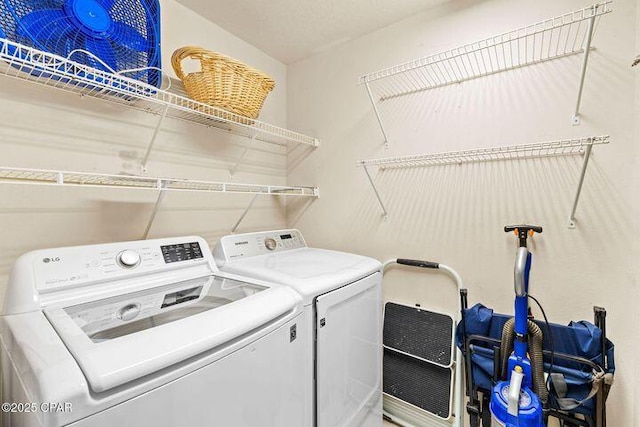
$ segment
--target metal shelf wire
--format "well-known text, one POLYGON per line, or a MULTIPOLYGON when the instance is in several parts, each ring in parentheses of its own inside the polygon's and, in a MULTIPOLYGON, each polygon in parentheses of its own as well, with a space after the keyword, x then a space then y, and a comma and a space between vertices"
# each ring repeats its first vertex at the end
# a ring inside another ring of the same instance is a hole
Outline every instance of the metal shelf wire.
POLYGON ((553 141, 528 144, 459 151, 430 154, 383 158, 357 161, 358 166, 377 166, 383 169, 431 166, 451 164, 457 164, 503 160, 583 154, 587 146, 609 144, 609 136, 598 136, 598 137, 553 141))
POLYGON ((47 186, 61 186, 81 188, 110 188, 136 190, 157 190, 157 199, 143 235, 145 240, 148 236, 162 201, 167 192, 198 192, 240 194, 252 194, 253 198, 234 225, 230 232, 235 232, 253 205, 258 196, 263 195, 315 198, 319 197, 319 191, 317 187, 286 186, 264 185, 206 181, 169 178, 157 178, 137 176, 46 170, 4 167, 0 166, 0 184, 25 184, 47 186))
POLYGON ((72 187, 92 187, 170 191, 202 192, 271 195, 313 197, 318 197, 318 189, 314 187, 286 186, 262 185, 167 178, 158 178, 135 176, 47 170, 0 167, 0 183, 11 184, 60 185, 72 187))
POLYGON ((583 66, 579 82, 578 96, 572 124, 579 124, 579 111, 589 52, 592 48, 592 38, 601 17, 611 12, 610 5, 613 1, 610 0, 536 23, 443 52, 404 63, 359 77, 359 83, 365 85, 386 142, 388 138, 376 104, 386 100, 462 82, 481 77, 584 52, 583 66))
POLYGON ((375 91, 382 100, 443 86, 569 55, 584 52, 588 26, 586 21, 594 16, 599 17, 611 11, 609 7, 611 0, 524 27, 446 51, 391 67, 359 77, 360 83, 380 82, 375 91))
POLYGON ((593 137, 543 142, 528 144, 497 147, 429 154, 382 158, 357 161, 357 166, 362 167, 373 190, 383 213, 384 220, 388 220, 388 212, 383 202, 374 180, 369 171, 368 167, 377 167, 381 169, 392 169, 409 168, 497 161, 577 155, 583 155, 583 162, 571 212, 569 216, 569 228, 575 228, 575 215, 593 145, 601 145, 610 143, 610 136, 597 136, 593 137))
POLYGON ((220 129, 249 138, 282 145, 295 144, 303 144, 315 147, 319 144, 318 139, 260 121, 248 118, 192 100, 184 96, 159 89, 123 75, 109 73, 77 63, 69 59, 22 45, 0 37, 0 75, 27 81, 40 85, 99 99, 133 109, 140 110, 197 124, 220 129))

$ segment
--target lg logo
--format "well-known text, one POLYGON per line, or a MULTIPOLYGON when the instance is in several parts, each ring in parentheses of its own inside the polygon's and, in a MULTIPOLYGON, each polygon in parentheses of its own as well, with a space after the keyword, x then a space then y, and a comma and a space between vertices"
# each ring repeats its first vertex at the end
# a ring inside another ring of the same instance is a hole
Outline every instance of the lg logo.
POLYGON ((59 262, 60 261, 60 257, 55 257, 51 258, 44 258, 43 261, 45 263, 55 262, 59 262))

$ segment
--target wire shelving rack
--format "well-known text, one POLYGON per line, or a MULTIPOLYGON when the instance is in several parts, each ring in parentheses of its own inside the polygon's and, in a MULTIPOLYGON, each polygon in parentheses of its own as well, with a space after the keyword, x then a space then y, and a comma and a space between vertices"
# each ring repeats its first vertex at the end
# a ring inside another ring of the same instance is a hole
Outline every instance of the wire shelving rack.
MULTIPOLYGON (((314 148, 320 144, 318 139, 267 123, 245 117, 195 101, 183 95, 154 87, 124 75, 111 73, 80 64, 70 59, 29 47, 0 37, 0 76, 26 81, 35 85, 93 98, 127 108, 153 114, 159 117, 141 165, 144 173, 163 121, 168 117, 217 129, 247 138, 248 142, 241 157, 230 171, 231 180, 243 157, 256 140, 286 146, 302 144, 314 148)), ((316 198, 319 194, 317 187, 279 186, 150 177, 0 167, 0 183, 22 184, 157 190, 158 197, 144 235, 147 237, 165 194, 171 191, 182 191, 245 194, 254 194, 253 198, 231 231, 235 232, 259 195, 272 195, 316 198)))
POLYGON ((316 197, 318 191, 316 187, 283 186, 206 181, 172 178, 159 178, 130 175, 116 175, 92 173, 19 168, 0 167, 0 183, 43 185, 60 185, 80 187, 91 187, 158 190, 169 191, 192 191, 222 193, 256 194, 316 197))
POLYGON ((580 107, 588 60, 594 33, 600 18, 611 11, 610 0, 485 39, 374 72, 360 77, 358 82, 365 86, 386 143, 388 143, 387 133, 377 106, 380 102, 493 74, 576 54, 583 53, 583 62, 579 80, 578 95, 572 121, 574 125, 579 124, 580 107))
POLYGON ((157 178, 144 176, 103 174, 80 172, 4 167, 0 167, 0 184, 23 184, 49 186, 62 186, 80 188, 104 188, 138 190, 154 190, 158 192, 158 197, 143 237, 147 237, 159 208, 160 203, 167 192, 198 192, 240 194, 250 194, 254 195, 250 203, 233 227, 231 231, 235 232, 259 195, 319 198, 319 191, 317 187, 247 184, 171 178, 157 178))
POLYGON ((362 167, 372 187, 378 202, 383 212, 383 217, 388 220, 388 212, 368 167, 377 167, 381 169, 393 169, 423 167, 497 161, 577 155, 583 155, 583 162, 571 211, 569 217, 569 228, 575 228, 575 216, 588 164, 593 146, 607 144, 611 141, 609 136, 597 136, 585 138, 551 141, 527 144, 448 152, 430 154, 414 155, 363 160, 357 161, 357 166, 362 167))
POLYGON ((34 84, 90 97, 117 104, 127 108, 144 111, 158 115, 159 120, 150 142, 142 165, 144 171, 156 138, 163 121, 167 117, 222 130, 254 140, 283 145, 301 144, 313 147, 320 145, 318 139, 267 123, 245 117, 195 101, 187 97, 165 90, 159 89, 124 75, 111 73, 80 64, 70 59, 36 49, 5 39, 0 38, 0 75, 30 82, 34 84))

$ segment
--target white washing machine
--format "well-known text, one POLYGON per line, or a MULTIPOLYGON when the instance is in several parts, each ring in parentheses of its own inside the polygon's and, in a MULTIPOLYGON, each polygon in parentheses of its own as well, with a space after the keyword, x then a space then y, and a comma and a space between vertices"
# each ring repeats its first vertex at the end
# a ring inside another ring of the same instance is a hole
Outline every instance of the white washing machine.
POLYGON ((382 311, 381 290, 381 263, 373 259, 353 254, 307 247, 303 237, 297 229, 225 236, 219 241, 214 250, 214 257, 222 271, 283 284, 297 291, 304 298, 304 320, 307 342, 307 378, 314 397, 308 404, 314 407, 315 419, 312 425, 319 427, 380 427, 382 423, 381 388, 381 315, 382 311))
POLYGON ((3 315, 0 319, 0 349, 2 369, 3 426, 162 426, 299 427, 307 425, 310 415, 302 404, 308 391, 300 378, 307 372, 303 360, 307 340, 305 328, 301 327, 302 298, 289 288, 219 272, 206 242, 197 236, 33 251, 24 255, 16 262, 8 284, 3 315))

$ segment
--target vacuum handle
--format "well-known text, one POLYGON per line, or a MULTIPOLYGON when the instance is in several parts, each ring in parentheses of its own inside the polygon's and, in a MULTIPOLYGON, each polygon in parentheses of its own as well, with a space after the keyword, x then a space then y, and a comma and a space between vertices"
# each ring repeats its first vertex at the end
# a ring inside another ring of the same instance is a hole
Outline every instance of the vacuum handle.
POLYGON ((519 225, 505 226, 504 229, 505 232, 509 232, 513 231, 518 236, 519 242, 520 247, 527 247, 527 238, 535 233, 542 233, 544 229, 540 226, 529 225, 523 224, 524 225, 519 225))
POLYGON ((405 259, 398 258, 396 261, 398 264, 416 267, 432 269, 439 269, 439 264, 434 262, 421 260, 405 259))

